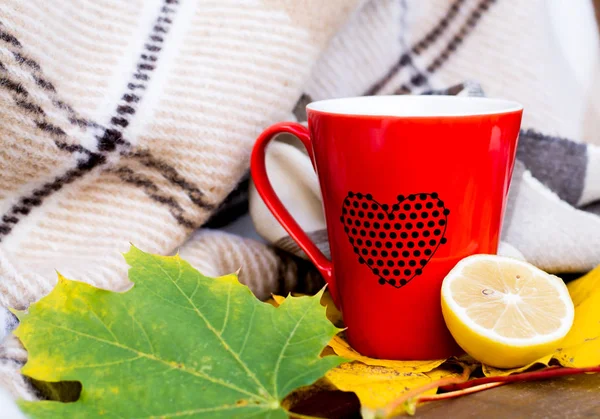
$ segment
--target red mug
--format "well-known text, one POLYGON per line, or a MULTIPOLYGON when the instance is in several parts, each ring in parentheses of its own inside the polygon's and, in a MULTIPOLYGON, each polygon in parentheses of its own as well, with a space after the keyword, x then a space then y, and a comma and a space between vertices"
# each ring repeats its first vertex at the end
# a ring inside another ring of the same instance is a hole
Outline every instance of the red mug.
POLYGON ((523 108, 516 102, 483 98, 440 96, 374 96, 319 101, 307 105, 308 127, 295 123, 282 123, 271 126, 258 137, 251 158, 251 172, 257 190, 271 212, 321 272, 337 306, 342 311, 349 343, 362 354, 375 358, 411 360, 439 359, 462 353, 445 326, 440 305, 441 284, 445 276, 462 258, 476 253, 496 254, 515 155, 523 108), (326 258, 294 220, 276 195, 266 175, 265 152, 267 144, 279 133, 289 133, 298 137, 307 149, 319 178, 331 251, 331 261, 326 258))

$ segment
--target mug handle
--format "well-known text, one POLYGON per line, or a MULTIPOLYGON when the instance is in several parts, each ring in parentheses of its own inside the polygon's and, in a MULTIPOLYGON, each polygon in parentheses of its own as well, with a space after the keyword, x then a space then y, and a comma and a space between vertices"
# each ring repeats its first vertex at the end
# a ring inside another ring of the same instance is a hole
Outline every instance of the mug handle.
POLYGON ((337 289, 334 277, 332 264, 310 239, 287 210, 275 192, 267 176, 265 155, 268 143, 278 134, 287 133, 294 135, 302 142, 308 153, 314 168, 316 168, 313 149, 309 131, 305 126, 298 123, 285 122, 273 125, 266 129, 258 138, 254 146, 251 157, 251 175, 257 190, 267 207, 278 221, 314 264, 326 281, 333 300, 338 307, 337 289))

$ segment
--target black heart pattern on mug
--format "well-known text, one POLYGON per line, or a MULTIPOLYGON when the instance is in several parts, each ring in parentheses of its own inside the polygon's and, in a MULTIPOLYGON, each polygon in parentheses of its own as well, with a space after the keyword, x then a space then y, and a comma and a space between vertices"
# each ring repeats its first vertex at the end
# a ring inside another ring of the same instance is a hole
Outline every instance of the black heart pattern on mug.
POLYGON ((421 275, 426 266, 437 250, 439 246, 447 242, 445 236, 449 212, 436 193, 419 193, 406 196, 399 195, 394 205, 381 204, 373 199, 372 194, 366 194, 349 192, 343 203, 341 221, 360 263, 366 264, 379 279, 380 284, 389 284, 397 288, 407 285, 415 276, 421 275))

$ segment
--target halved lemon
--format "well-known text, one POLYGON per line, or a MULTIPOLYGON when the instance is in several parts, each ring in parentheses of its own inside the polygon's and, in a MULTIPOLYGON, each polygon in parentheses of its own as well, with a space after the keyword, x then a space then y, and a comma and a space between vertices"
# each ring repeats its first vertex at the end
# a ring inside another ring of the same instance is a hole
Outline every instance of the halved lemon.
POLYGON ((524 366, 555 351, 572 326, 574 318, 574 307, 564 282, 558 277, 548 274, 528 263, 508 258, 489 255, 474 255, 461 260, 444 279, 441 292, 442 310, 447 326, 457 343, 471 356, 482 363, 499 368, 512 368, 524 366))

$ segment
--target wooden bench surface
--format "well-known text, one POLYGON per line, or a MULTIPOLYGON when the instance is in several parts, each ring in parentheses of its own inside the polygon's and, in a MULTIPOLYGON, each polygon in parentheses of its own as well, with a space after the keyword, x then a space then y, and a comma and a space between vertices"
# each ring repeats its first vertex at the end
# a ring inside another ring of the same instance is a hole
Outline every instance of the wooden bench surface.
MULTIPOLYGON (((418 407, 414 417, 418 419, 446 419, 450 418, 465 419, 563 419, 600 418, 600 374, 589 374, 535 382, 511 384, 455 399, 428 403, 418 407)), ((360 407, 357 397, 352 393, 336 391, 316 394, 295 407, 295 412, 316 417, 336 419, 360 419, 360 407)))
POLYGON ((544 381, 524 383, 516 383, 492 389, 457 399, 426 404, 419 407, 415 417, 420 419, 449 418, 482 418, 486 419, 507 418, 516 419, 561 418, 600 418, 600 374, 590 374, 570 377, 565 377, 544 381))

